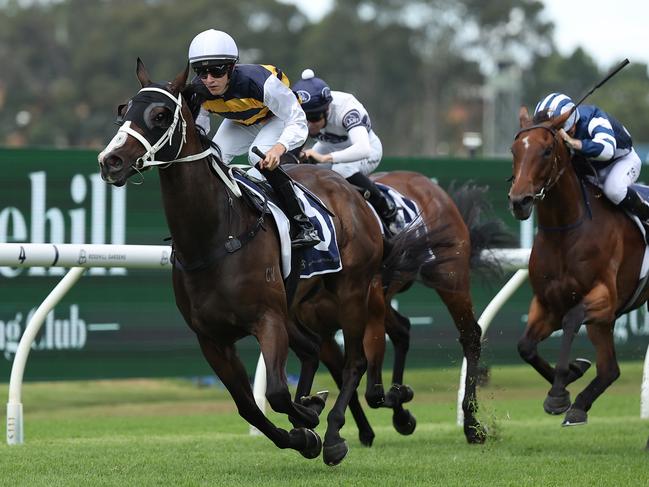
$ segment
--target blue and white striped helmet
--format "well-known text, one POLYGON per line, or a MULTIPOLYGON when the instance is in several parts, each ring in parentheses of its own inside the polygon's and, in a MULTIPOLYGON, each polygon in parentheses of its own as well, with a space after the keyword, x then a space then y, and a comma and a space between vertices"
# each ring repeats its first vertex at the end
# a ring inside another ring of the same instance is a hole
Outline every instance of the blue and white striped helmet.
MULTIPOLYGON (((549 117, 552 118, 556 117, 572 109, 575 105, 571 98, 563 94, 557 93, 551 93, 537 104, 534 113, 536 115, 541 112, 548 112, 549 117)), ((570 130, 579 119, 579 112, 577 108, 565 122, 562 128, 566 131, 570 130)))

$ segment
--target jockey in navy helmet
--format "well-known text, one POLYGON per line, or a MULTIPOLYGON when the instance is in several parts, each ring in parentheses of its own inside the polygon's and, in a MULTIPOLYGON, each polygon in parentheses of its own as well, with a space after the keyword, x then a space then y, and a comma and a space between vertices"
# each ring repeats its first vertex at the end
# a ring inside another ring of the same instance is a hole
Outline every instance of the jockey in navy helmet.
POLYGON ((363 105, 351 94, 339 91, 331 91, 328 85, 321 79, 316 77, 311 69, 305 69, 300 80, 294 84, 293 89, 299 97, 308 122, 309 135, 317 140, 312 148, 303 152, 318 163, 331 163, 331 169, 343 176, 352 184, 362 189, 363 194, 377 212, 384 220, 390 232, 394 234, 403 226, 403 217, 394 204, 367 176, 378 167, 382 157, 382 145, 380 140, 372 129, 369 114, 363 105))

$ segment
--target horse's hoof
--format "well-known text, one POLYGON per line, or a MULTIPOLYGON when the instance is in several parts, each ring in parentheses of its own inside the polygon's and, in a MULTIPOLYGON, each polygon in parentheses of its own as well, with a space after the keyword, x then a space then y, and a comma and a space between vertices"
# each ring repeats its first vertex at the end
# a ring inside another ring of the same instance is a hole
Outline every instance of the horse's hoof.
POLYGON ((569 363, 569 369, 571 374, 570 383, 582 377, 589 368, 591 367, 592 363, 588 359, 582 358, 578 358, 569 363))
POLYGON ((370 408, 375 409, 384 406, 386 398, 384 393, 384 389, 382 384, 375 384, 371 389, 366 392, 365 397, 367 403, 370 408))
POLYGON ((323 451, 323 460, 326 465, 331 466, 336 466, 344 459, 347 454, 349 450, 347 443, 343 438, 340 442, 334 445, 324 446, 323 451))
POLYGON ((554 415, 558 415, 563 413, 569 410, 571 403, 570 399, 570 395, 568 391, 564 391, 564 393, 557 396, 548 394, 544 402, 543 406, 546 413, 554 415))
POLYGON ((479 422, 475 421, 475 423, 468 425, 464 425, 464 431, 466 439, 469 444, 484 444, 487 438, 487 429, 479 422))
POLYGON ((416 418, 411 414, 409 410, 403 410, 402 412, 393 414, 393 426, 397 432, 403 435, 409 435, 413 433, 416 427, 416 418))
POLYGON ((314 395, 308 396, 304 396, 300 398, 300 403, 304 406, 315 411, 319 416, 324 408, 328 395, 328 391, 320 391, 314 395))
POLYGON ((359 432, 359 440, 362 445, 367 447, 371 447, 372 446, 375 435, 372 429, 370 427, 369 431, 364 432, 362 431, 359 432))
POLYGON ((570 408, 566 414, 563 423, 562 421, 562 426, 566 427, 569 426, 575 426, 580 425, 587 424, 587 414, 584 410, 574 408, 570 408))
POLYGON ((292 430, 289 434, 293 436, 303 435, 305 440, 305 447, 299 451, 302 456, 308 459, 313 459, 319 456, 322 449, 322 441, 319 435, 313 430, 305 428, 297 428, 292 430))
POLYGON ((407 385, 397 384, 393 384, 387 394, 385 404, 388 407, 393 408, 402 404, 408 402, 412 400, 414 396, 414 392, 412 388, 407 385))

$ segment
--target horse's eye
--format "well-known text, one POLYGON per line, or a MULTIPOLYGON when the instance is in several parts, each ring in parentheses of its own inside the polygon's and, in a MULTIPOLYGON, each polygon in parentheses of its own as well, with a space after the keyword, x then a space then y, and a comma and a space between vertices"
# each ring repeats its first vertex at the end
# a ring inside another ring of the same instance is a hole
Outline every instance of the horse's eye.
POLYGON ((551 156, 552 154, 552 149, 553 148, 549 147, 545 149, 543 153, 543 157, 547 158, 551 156))
POLYGON ((154 118, 155 121, 158 122, 162 122, 167 118, 165 112, 159 112, 154 118))

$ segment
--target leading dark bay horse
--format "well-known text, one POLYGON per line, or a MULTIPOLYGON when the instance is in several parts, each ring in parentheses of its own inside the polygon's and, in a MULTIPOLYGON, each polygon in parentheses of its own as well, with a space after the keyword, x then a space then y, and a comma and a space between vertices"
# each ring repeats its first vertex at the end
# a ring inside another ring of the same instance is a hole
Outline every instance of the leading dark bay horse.
POLYGON ((643 237, 633 221, 604 197, 600 189, 579 177, 582 169, 557 133, 571 112, 551 119, 544 114, 532 120, 525 106, 519 112, 520 128, 512 145, 513 163, 513 177, 509 198, 512 214, 519 220, 528 219, 535 205, 538 215, 538 232, 535 238, 529 262, 529 276, 534 296, 529 309, 527 327, 517 346, 521 357, 538 371, 551 385, 543 408, 550 414, 565 414, 564 426, 587 423, 587 414, 594 402, 620 374, 614 347, 613 326, 618 315, 643 305, 649 295, 649 290, 638 288, 645 247, 643 237), (569 360, 572 342, 582 324, 586 325, 587 334, 596 351, 596 376, 572 402, 566 386, 581 377, 590 364, 587 360, 569 360), (538 344, 556 330, 564 331, 556 367, 552 367, 537 351, 538 344))
MULTIPOLYGON (((366 327, 365 350, 368 361, 366 400, 371 407, 385 407, 393 409, 393 425, 398 432, 405 435, 413 433, 417 419, 402 405, 413 398, 413 390, 403 383, 405 363, 410 343, 410 320, 389 305, 393 296, 409 289, 416 279, 436 291, 448 310, 459 333, 459 339, 467 365, 465 393, 462 403, 464 418, 464 433, 468 443, 484 443, 487 434, 476 417, 478 406, 476 387, 478 380, 481 349, 481 330, 475 318, 470 290, 471 271, 481 271, 486 278, 498 270, 494 265, 479 260, 482 250, 511 245, 513 237, 506 230, 502 221, 492 218, 485 221, 484 216, 489 210, 489 205, 484 196, 486 189, 469 183, 451 191, 452 196, 425 175, 408 170, 373 174, 375 181, 395 189, 402 195, 416 203, 421 212, 420 216, 427 226, 442 225, 451 237, 447 246, 435 250, 436 257, 445 261, 430 269, 427 263, 411 275, 383 273, 386 309, 384 323, 366 327), (395 351, 391 388, 385 395, 381 375, 385 346, 385 332, 389 336, 395 351)), ((358 402, 353 400, 349 405, 358 427, 361 442, 370 446, 375 435, 358 402)), ((336 368, 336 357, 340 352, 333 342, 323 347, 323 362, 335 375, 341 373, 336 368)))
MULTIPOLYGON (((241 416, 267 436, 277 447, 295 449, 308 458, 316 458, 322 449, 325 463, 335 466, 347 453, 347 445, 339 433, 344 421, 345 409, 366 368, 363 341, 365 326, 373 318, 382 320, 382 302, 375 312, 369 304, 383 295, 376 292, 376 277, 380 272, 385 250, 379 228, 372 213, 358 193, 336 174, 313 167, 300 167, 290 171, 291 176, 312 190, 336 216, 334 222, 342 263, 342 271, 299 280, 290 305, 281 272, 279 243, 274 222, 246 203, 223 164, 214 156, 208 139, 197 130, 183 95, 188 75, 188 66, 169 84, 152 83, 139 58, 136 72, 142 88, 120 111, 120 130, 99 157, 102 178, 110 184, 123 185, 132 176, 153 165, 158 165, 164 210, 173 242, 176 261, 172 277, 176 303, 185 321, 196 334, 205 358, 233 397, 241 416), (319 394, 292 400, 286 383, 285 368, 289 343, 301 358, 306 356, 316 333, 310 330, 325 326, 342 328, 345 338, 345 351, 341 392, 329 415, 324 444, 313 430, 319 421, 325 398, 319 394), (258 340, 267 370, 267 399, 273 409, 288 416, 295 428, 287 431, 274 425, 256 405, 245 368, 236 353, 235 341, 252 334, 258 340), (323 309, 331 323, 322 324, 323 309)), ((399 253, 404 247, 397 242, 393 246, 399 253)), ((407 259, 401 258, 398 265, 408 266, 407 259)))

